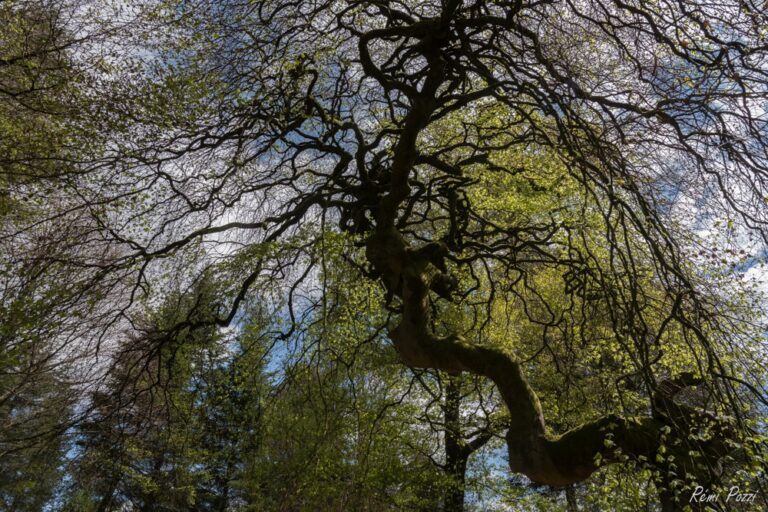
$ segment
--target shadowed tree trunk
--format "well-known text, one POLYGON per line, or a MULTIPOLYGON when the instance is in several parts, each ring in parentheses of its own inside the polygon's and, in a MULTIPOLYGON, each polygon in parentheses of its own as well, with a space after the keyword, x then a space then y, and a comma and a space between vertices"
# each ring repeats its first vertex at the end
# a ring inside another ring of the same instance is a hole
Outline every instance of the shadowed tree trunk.
POLYGON ((567 512, 579 512, 579 510, 575 492, 574 487, 571 485, 565 487, 565 492, 567 508, 567 512))
POLYGON ((460 382, 458 378, 449 377, 446 384, 444 411, 444 437, 446 457, 445 470, 451 478, 451 483, 445 498, 445 512, 463 512, 464 508, 466 469, 470 452, 463 445, 463 437, 461 432, 460 403, 461 397, 460 382))
POLYGON ((487 444, 493 436, 492 429, 490 425, 471 439, 467 439, 467 434, 462 430, 461 411, 462 389, 460 375, 451 375, 446 379, 444 404, 443 408, 444 416, 444 438, 446 459, 443 469, 450 478, 450 484, 444 500, 444 512, 464 512, 466 485, 466 474, 469 458, 474 453, 487 444))
MULTIPOLYGON (((422 40, 419 49, 427 64, 422 87, 410 94, 411 106, 403 121, 399 139, 393 150, 388 191, 374 208, 375 228, 367 241, 366 254, 375 276, 380 278, 390 295, 399 297, 402 304, 400 322, 389 334, 404 363, 412 367, 437 369, 452 374, 467 372, 486 377, 495 383, 510 413, 510 426, 506 435, 510 471, 523 474, 535 482, 560 488, 584 480, 597 470, 596 455, 604 463, 620 462, 623 456, 653 460, 659 445, 659 431, 670 424, 685 436, 686 426, 696 413, 686 410, 687 419, 680 415, 671 422, 661 416, 630 418, 612 414, 586 423, 561 435, 554 435, 548 432, 540 402, 515 354, 500 347, 473 344, 458 334, 439 336, 430 328, 433 324, 432 293, 449 300, 457 281, 446 269, 451 250, 447 242, 432 242, 415 246, 402 235, 398 223, 399 212, 412 193, 409 179, 418 157, 417 138, 439 106, 436 93, 443 84, 447 64, 442 53, 448 39, 426 34, 445 34, 458 3, 449 3, 441 17, 431 20, 432 28, 425 32, 422 26, 412 28, 412 36, 422 40), (605 440, 608 434, 612 435, 612 446, 606 446, 605 440)), ((375 76, 375 68, 368 55, 367 40, 361 39, 360 46, 363 67, 375 76)), ((716 442, 706 448, 706 456, 715 459, 722 455, 723 443, 716 442)), ((456 470, 460 469, 460 459, 453 458, 456 470)))

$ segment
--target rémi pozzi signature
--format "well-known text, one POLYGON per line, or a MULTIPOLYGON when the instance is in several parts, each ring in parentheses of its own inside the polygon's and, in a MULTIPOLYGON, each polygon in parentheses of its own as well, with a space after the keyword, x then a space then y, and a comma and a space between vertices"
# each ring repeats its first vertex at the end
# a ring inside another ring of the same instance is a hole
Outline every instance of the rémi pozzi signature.
MULTIPOLYGON (((697 486, 692 493, 689 503, 706 503, 717 502, 721 500, 721 493, 717 492, 713 492, 701 486, 697 486)), ((729 502, 752 503, 755 499, 756 493, 741 492, 738 486, 733 486, 728 490, 728 494, 724 498, 724 502, 729 502)))

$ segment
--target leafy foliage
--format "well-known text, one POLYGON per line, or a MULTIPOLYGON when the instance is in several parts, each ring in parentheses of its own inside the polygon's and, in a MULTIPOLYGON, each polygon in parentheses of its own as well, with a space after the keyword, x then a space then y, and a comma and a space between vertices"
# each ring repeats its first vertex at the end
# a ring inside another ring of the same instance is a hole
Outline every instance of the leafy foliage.
POLYGON ((759 285, 751 284, 766 244, 766 14, 752 2, 327 1, 159 0, 128 2, 0 1, 0 116, 0 409, 3 507, 81 510, 462 510, 465 506, 552 509, 705 508, 689 499, 695 489, 761 491, 765 474, 765 310, 759 285))

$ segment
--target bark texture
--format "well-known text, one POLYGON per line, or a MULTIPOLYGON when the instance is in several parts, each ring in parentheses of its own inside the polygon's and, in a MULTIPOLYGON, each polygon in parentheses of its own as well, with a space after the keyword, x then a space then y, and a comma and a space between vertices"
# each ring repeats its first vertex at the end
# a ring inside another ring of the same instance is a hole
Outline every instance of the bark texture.
POLYGON ((429 328, 432 319, 429 298, 430 285, 441 275, 433 262, 444 249, 437 243, 415 250, 409 249, 400 234, 391 228, 373 235, 368 242, 368 257, 390 292, 402 300, 402 315, 399 323, 389 334, 404 363, 414 368, 431 368, 453 373, 466 372, 487 377, 495 383, 510 413, 510 427, 506 436, 511 471, 525 475, 535 482, 559 487, 583 480, 596 471, 595 456, 599 453, 604 463, 616 460, 614 448, 608 449, 605 445, 606 434, 611 433, 613 442, 627 455, 651 457, 658 445, 658 432, 664 423, 652 417, 632 419, 612 415, 583 425, 558 436, 549 434, 539 400, 527 381, 520 364, 512 355, 496 347, 473 345, 457 335, 438 337, 429 328))

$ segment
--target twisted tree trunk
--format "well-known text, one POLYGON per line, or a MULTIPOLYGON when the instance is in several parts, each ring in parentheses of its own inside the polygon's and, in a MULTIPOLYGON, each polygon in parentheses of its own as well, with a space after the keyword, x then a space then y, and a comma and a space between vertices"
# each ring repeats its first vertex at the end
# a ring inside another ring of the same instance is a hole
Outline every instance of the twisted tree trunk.
MULTIPOLYGON (((493 346, 471 344, 458 335, 438 336, 432 330, 431 294, 435 293, 450 301, 455 281, 447 271, 446 258, 450 249, 444 242, 434 242, 413 248, 398 229, 398 212, 411 195, 409 176, 419 157, 416 144, 420 131, 427 126, 438 105, 436 94, 443 82, 446 65, 442 52, 450 19, 457 3, 449 2, 440 18, 398 29, 400 38, 407 35, 421 40, 418 47, 429 65, 420 90, 405 89, 410 101, 410 109, 402 122, 398 140, 393 149, 387 191, 372 208, 375 224, 366 244, 366 255, 375 276, 381 280, 389 296, 399 298, 401 307, 400 323, 388 333, 403 362, 411 367, 437 369, 453 374, 468 372, 486 377, 495 383, 509 412, 510 422, 506 437, 511 472, 523 474, 535 482, 561 488, 586 479, 598 468, 597 457, 603 464, 632 459, 653 460, 659 447, 661 427, 675 426, 684 437, 686 423, 678 413, 674 419, 660 415, 632 418, 610 415, 586 423, 558 436, 548 431, 540 403, 515 355, 493 346), (608 434, 612 442, 605 443, 608 434)), ((360 50, 363 67, 386 88, 392 87, 371 61, 367 48, 371 36, 360 39, 360 50)), ((687 454, 680 454, 680 465, 694 469, 695 463, 686 460, 687 454)), ((451 457, 457 473, 461 468, 461 459, 456 451, 451 457)), ((721 454, 720 447, 709 449, 708 457, 715 461, 721 454)), ((666 410, 684 409, 676 406, 666 410)), ((666 405, 673 403, 670 396, 666 405)))
POLYGON ((431 317, 429 302, 430 284, 446 278, 435 272, 434 260, 444 251, 439 244, 431 244, 419 250, 409 249, 400 235, 393 228, 373 235, 368 244, 368 257, 390 292, 402 300, 401 322, 389 334, 404 363, 412 367, 437 369, 451 373, 466 372, 487 377, 495 383, 510 413, 510 427, 506 435, 510 469, 527 476, 533 481, 558 487, 584 480, 596 470, 595 456, 599 454, 604 462, 616 461, 615 449, 605 447, 605 435, 610 432, 614 443, 623 453, 650 458, 656 451, 658 432, 664 423, 652 417, 632 419, 611 415, 583 425, 559 436, 548 434, 539 400, 527 381, 519 363, 513 356, 496 347, 472 345, 457 335, 438 337, 429 328, 431 317))

